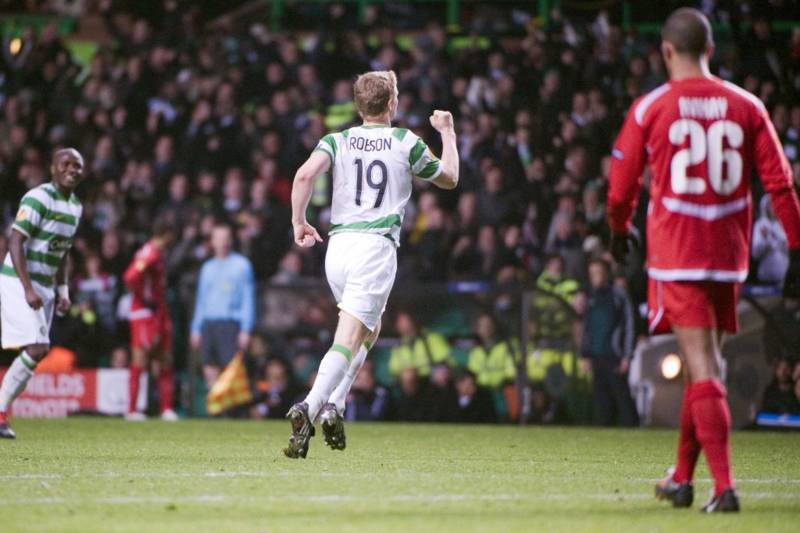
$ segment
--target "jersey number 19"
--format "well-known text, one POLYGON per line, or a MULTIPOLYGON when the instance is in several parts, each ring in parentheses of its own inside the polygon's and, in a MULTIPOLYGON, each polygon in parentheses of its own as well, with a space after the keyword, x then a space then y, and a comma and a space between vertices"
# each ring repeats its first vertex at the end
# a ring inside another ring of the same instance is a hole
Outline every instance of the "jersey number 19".
MULTIPOLYGON (((373 208, 380 207, 384 196, 387 183, 388 171, 384 162, 376 159, 369 163, 366 168, 366 182, 369 187, 378 191, 378 193, 373 208), (375 169, 379 170, 380 176, 379 182, 374 180, 375 169)), ((355 204, 361 207, 361 199, 363 186, 364 164, 362 158, 356 158, 354 162, 357 170, 357 176, 355 204)))

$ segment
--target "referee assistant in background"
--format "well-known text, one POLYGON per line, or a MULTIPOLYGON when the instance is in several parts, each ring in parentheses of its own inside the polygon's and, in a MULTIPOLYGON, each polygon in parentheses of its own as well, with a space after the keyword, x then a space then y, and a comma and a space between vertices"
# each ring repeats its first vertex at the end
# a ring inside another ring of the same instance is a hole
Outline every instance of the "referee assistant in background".
POLYGON ((250 341, 250 336, 255 320, 255 287, 252 265, 247 258, 231 250, 233 242, 232 229, 225 225, 218 225, 213 229, 210 240, 214 256, 204 263, 200 272, 194 314, 191 326, 191 347, 201 349, 205 381, 209 391, 221 372, 239 350, 246 349, 250 341))

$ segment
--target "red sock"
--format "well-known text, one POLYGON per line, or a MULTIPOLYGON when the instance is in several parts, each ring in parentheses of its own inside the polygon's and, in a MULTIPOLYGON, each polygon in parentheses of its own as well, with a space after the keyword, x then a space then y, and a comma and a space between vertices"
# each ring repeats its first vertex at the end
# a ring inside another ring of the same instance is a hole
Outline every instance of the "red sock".
POLYGON ((129 412, 133 413, 137 411, 137 402, 139 391, 140 375, 141 377, 142 368, 132 364, 129 368, 129 412))
POLYGON ((692 384, 687 383, 685 387, 680 417, 680 427, 676 468, 672 478, 676 483, 684 483, 692 481, 695 468, 701 449, 700 444, 697 439, 694 425, 692 417, 691 404, 693 399, 692 392, 692 384))
POLYGON ((172 409, 174 390, 174 372, 170 369, 161 369, 158 378, 158 384, 157 382, 160 402, 160 412, 162 413, 167 410, 172 409))
POLYGON ((733 487, 730 457, 730 435, 731 419, 724 386, 716 380, 693 383, 692 390, 691 414, 696 430, 696 436, 704 451, 709 469, 715 481, 715 493, 718 497, 724 490, 733 487))

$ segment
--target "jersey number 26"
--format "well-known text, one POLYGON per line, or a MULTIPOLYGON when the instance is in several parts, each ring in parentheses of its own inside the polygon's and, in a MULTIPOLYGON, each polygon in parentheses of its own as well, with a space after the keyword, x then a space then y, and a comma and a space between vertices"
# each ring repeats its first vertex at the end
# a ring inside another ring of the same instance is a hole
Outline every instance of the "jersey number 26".
POLYGON ((738 150, 743 142, 743 131, 740 125, 729 120, 720 120, 713 122, 706 131, 699 122, 691 119, 680 119, 673 122, 669 130, 669 140, 674 145, 681 146, 689 136, 689 146, 677 151, 673 156, 671 162, 671 187, 676 194, 703 194, 706 190, 706 181, 701 177, 687 176, 687 167, 699 164, 707 160, 708 180, 713 190, 720 195, 727 196, 736 191, 742 180, 742 157, 738 150), (727 139, 730 148, 723 150, 723 139, 727 139), (723 175, 723 164, 727 164, 727 180, 723 175))

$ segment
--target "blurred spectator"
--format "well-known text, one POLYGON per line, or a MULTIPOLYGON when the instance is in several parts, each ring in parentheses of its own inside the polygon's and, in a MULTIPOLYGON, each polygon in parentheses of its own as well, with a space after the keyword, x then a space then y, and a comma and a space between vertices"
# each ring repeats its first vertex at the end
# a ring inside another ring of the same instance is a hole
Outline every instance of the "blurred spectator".
MULTIPOLYGON (((790 361, 786 359, 779 359, 775 364, 774 375, 773 380, 765 390, 763 395, 761 408, 761 412, 781 414, 791 414, 800 413, 800 405, 798 397, 795 393, 796 386, 792 379, 792 367, 790 361)), ((800 383, 800 379, 796 382, 800 383)))
POLYGON ((776 217, 772 208, 769 195, 764 195, 761 199, 759 206, 759 215, 754 225, 753 231, 752 250, 753 259, 757 262, 757 273, 756 278, 758 282, 768 284, 782 284, 789 264, 789 255, 788 242, 783 227, 776 217))
POLYGON ((232 250, 233 238, 230 226, 220 225, 213 229, 210 241, 214 256, 203 264, 199 277, 195 307, 191 328, 191 346, 202 351, 204 376, 209 391, 221 372, 239 350, 246 350, 255 322, 255 289, 252 267, 248 259, 232 250))
POLYGON ((479 386, 497 390, 503 385, 514 380, 516 376, 516 370, 514 362, 515 358, 510 340, 498 338, 494 319, 490 314, 484 313, 479 316, 475 324, 475 331, 478 337, 478 344, 470 350, 467 367, 476 379, 479 386))
POLYGON ((258 390, 254 404, 250 411, 251 418, 262 418, 283 419, 291 406, 304 394, 304 390, 294 379, 288 362, 284 358, 272 357, 266 363, 264 379, 258 383, 258 390))
POLYGON ((488 390, 478 386, 475 375, 467 369, 460 373, 456 379, 455 385, 458 397, 458 412, 455 420, 462 423, 492 423, 497 422, 492 397, 488 390))
POLYGON ((376 421, 387 420, 391 413, 392 407, 391 403, 392 399, 391 395, 387 388, 377 383, 374 370, 374 363, 373 359, 367 359, 359 372, 347 397, 345 415, 345 420, 355 420, 376 421))
POLYGON ((440 363, 432 366, 428 391, 426 411, 427 411, 427 420, 440 423, 447 422, 454 422, 458 421, 459 411, 458 395, 453 382, 451 367, 444 363, 440 363))
POLYGON ((545 263, 544 270, 537 280, 536 285, 536 291, 533 301, 533 315, 537 323, 536 333, 537 343, 544 346, 558 347, 566 345, 572 334, 572 318, 575 313, 574 306, 579 287, 578 282, 564 276, 564 261, 559 254, 553 254, 548 257, 545 263))
POLYGON ((428 408, 426 394, 426 388, 421 381, 415 368, 410 367, 403 370, 400 374, 398 380, 398 392, 396 402, 396 409, 397 419, 401 421, 414 422, 419 422, 424 420, 428 414, 428 408))
POLYGON ((454 367, 454 362, 450 355, 450 347, 444 336, 436 332, 420 329, 409 313, 405 311, 399 311, 395 320, 395 328, 400 338, 400 344, 391 349, 389 364, 390 373, 396 379, 405 370, 409 368, 415 368, 419 376, 425 378, 431 374, 431 369, 435 364, 443 363, 454 367))
POLYGON ((110 340, 116 332, 115 300, 118 290, 118 280, 116 276, 103 271, 101 261, 98 255, 91 253, 85 257, 84 270, 83 274, 79 276, 76 283, 78 291, 76 302, 88 301, 93 309, 97 312, 99 323, 103 330, 103 340, 110 340))
POLYGON ((588 305, 584 320, 583 342, 581 352, 583 363, 590 365, 592 376, 593 402, 595 423, 604 426, 613 425, 617 419, 622 426, 638 426, 638 416, 628 383, 628 371, 633 352, 635 336, 632 305, 626 294, 610 282, 610 266, 604 260, 596 259, 589 263, 589 277, 591 288, 588 305))

